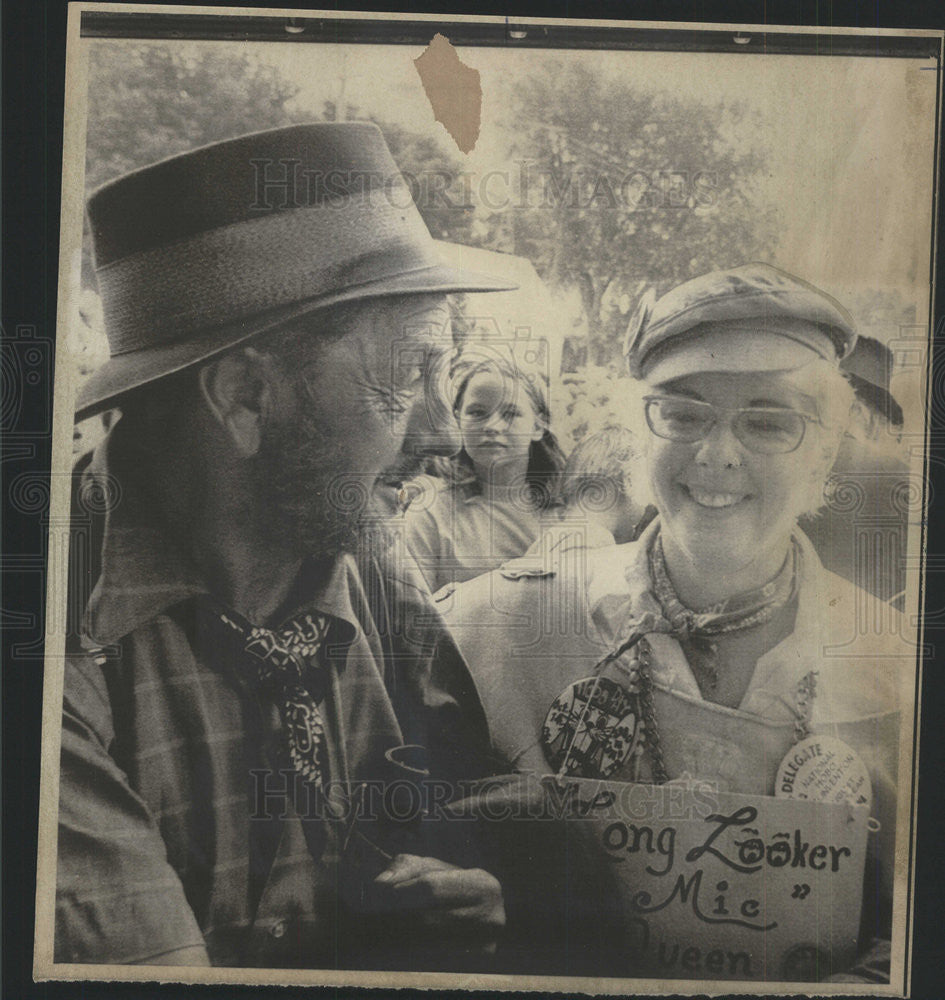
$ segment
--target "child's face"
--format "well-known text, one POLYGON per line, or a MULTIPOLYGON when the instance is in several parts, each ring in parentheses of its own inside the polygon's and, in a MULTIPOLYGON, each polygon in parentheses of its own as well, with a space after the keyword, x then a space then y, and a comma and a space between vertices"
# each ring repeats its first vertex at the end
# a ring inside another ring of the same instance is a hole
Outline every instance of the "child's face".
POLYGON ((527 464, 530 443, 540 440, 544 429, 528 395, 520 381, 489 370, 482 370, 470 379, 457 412, 457 417, 465 449, 477 470, 482 473, 497 465, 521 464, 523 473, 527 464))

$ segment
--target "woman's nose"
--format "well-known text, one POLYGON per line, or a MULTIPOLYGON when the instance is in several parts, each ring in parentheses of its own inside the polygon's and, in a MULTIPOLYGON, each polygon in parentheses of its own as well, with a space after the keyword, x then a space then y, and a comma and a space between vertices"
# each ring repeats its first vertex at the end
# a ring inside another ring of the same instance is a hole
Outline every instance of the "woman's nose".
POLYGON ((719 468, 733 468, 743 465, 744 452, 743 447, 732 430, 731 421, 724 419, 719 419, 701 441, 697 450, 696 459, 699 464, 719 468))

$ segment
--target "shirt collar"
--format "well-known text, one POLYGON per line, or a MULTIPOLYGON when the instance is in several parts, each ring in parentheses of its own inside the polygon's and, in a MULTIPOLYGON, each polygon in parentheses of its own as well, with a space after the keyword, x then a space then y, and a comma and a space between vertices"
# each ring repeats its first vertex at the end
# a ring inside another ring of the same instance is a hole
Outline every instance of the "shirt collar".
MULTIPOLYGON (((592 612, 600 602, 610 596, 621 594, 629 612, 653 610, 647 597, 653 597, 649 565, 649 552, 660 530, 660 520, 657 516, 645 529, 637 540, 619 545, 600 555, 589 583, 588 598, 592 612)), ((798 567, 798 587, 801 592, 799 613, 809 614, 816 605, 816 598, 812 598, 810 591, 826 573, 811 543, 802 531, 798 530, 792 535, 799 549, 798 567)))
MULTIPOLYGON (((147 502, 148 491, 139 471, 129 459, 119 422, 95 453, 83 476, 121 486, 119 493, 105 491, 105 495, 117 496, 106 514, 100 573, 86 610, 83 629, 88 641, 97 646, 111 645, 180 602, 210 593, 198 570, 171 531, 157 521, 153 505, 147 502)), ((282 621, 302 611, 317 611, 347 624, 339 638, 351 640, 360 628, 356 608, 367 600, 356 564, 350 555, 343 554, 329 564, 308 561, 304 565, 283 608, 282 621)))
MULTIPOLYGON (((638 540, 595 553, 588 580, 588 609, 602 644, 615 649, 635 631, 666 632, 667 628, 660 604, 653 591, 649 567, 649 551, 659 531, 658 517, 645 530, 638 540)), ((797 580, 798 601, 794 628, 789 635, 759 659, 748 694, 758 688, 774 686, 780 689, 793 683, 810 669, 811 656, 805 654, 812 636, 824 636, 822 606, 826 596, 835 590, 812 545, 799 529, 794 537, 799 549, 797 580)))

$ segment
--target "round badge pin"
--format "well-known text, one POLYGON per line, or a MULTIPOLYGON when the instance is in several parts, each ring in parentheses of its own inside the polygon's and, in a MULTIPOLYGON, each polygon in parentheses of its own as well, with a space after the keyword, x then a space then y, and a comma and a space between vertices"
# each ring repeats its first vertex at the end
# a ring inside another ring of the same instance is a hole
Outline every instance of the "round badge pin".
POLYGON ((641 714, 638 696, 609 678, 596 676, 582 679, 568 686, 552 703, 542 728, 541 740, 546 759, 555 772, 578 777, 608 777, 628 760, 641 741, 642 735, 641 714))
POLYGON ((775 796, 839 804, 845 802, 859 806, 870 806, 872 799, 872 789, 868 769, 860 756, 845 742, 835 737, 812 735, 798 742, 784 757, 776 773, 775 796))

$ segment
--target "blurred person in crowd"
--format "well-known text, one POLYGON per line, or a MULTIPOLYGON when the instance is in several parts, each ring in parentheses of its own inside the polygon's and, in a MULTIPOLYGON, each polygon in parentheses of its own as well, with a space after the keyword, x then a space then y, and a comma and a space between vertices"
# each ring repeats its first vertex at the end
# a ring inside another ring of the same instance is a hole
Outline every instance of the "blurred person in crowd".
POLYGON ((894 359, 890 348, 875 338, 860 335, 851 353, 840 365, 856 394, 857 400, 863 411, 859 416, 862 422, 861 435, 870 440, 889 438, 896 442, 900 441, 904 424, 903 410, 891 392, 894 359))
MULTIPOLYGON (((504 563, 500 568, 501 575, 514 579, 524 575, 537 576, 558 572, 562 560, 580 561, 584 550, 633 541, 656 514, 654 506, 644 503, 640 477, 642 471, 640 441, 626 428, 612 424, 583 439, 568 456, 559 479, 555 506, 543 517, 541 534, 522 556, 504 563)), ((449 588, 436 593, 440 602, 450 595, 449 588)))
MULTIPOLYGON (((367 122, 292 126, 205 146, 119 178, 92 195, 89 212, 111 356, 80 389, 77 420, 117 407, 122 415, 91 459, 78 494, 104 526, 95 590, 68 643, 63 683, 55 949, 56 962, 327 968, 464 965, 490 950, 505 918, 500 887, 461 839, 403 824, 351 822, 340 794, 401 778, 403 744, 435 746, 438 733, 464 724, 444 678, 429 673, 431 650, 446 643, 423 584, 404 562, 386 566, 358 546, 364 489, 398 451, 428 352, 451 342, 446 292, 508 288, 507 283, 442 265, 416 209, 382 195, 404 185, 378 128, 367 122), (344 200, 318 182, 327 175, 351 185, 344 200)), ((75 550, 69 578, 81 594, 91 565, 75 550)))
POLYGON ((655 514, 655 508, 642 502, 643 491, 640 485, 642 458, 639 439, 628 429, 614 424, 584 438, 569 455, 561 475, 558 495, 562 506, 558 516, 566 524, 573 522, 578 533, 586 523, 584 543, 589 547, 632 541, 655 514))
MULTIPOLYGON (((896 833, 901 678, 914 667, 914 648, 897 613, 826 569, 797 522, 821 506, 824 486, 848 426, 855 393, 838 367, 856 342, 852 319, 838 303, 811 285, 768 265, 754 264, 701 276, 640 305, 627 339, 631 374, 642 383, 647 427, 645 472, 658 515, 634 543, 588 550, 585 557, 536 574, 496 571, 436 596, 468 669, 485 718, 476 752, 492 758, 494 770, 658 785, 677 780, 735 793, 772 797, 779 767, 805 741, 829 736, 843 742, 848 768, 863 767, 871 786, 863 795, 877 824, 868 840, 858 962, 842 979, 870 982, 887 981, 896 833)), ((574 971, 583 958, 570 946, 577 929, 588 948, 598 947, 595 974, 634 974, 639 957, 619 931, 624 914, 609 893, 615 857, 586 835, 583 823, 566 821, 541 870, 523 859, 538 857, 555 824, 509 830, 506 900, 519 962, 530 970, 574 971)), ((763 968, 765 978, 819 979, 827 966, 818 959, 779 969, 763 968)))
POLYGON ((859 336, 852 352, 840 365, 856 396, 848 432, 843 436, 825 494, 826 502, 813 516, 802 518, 801 524, 826 568, 902 609, 906 582, 906 537, 909 515, 917 520, 922 504, 922 485, 913 479, 901 443, 904 419, 902 409, 890 390, 893 361, 891 349, 874 338, 859 336))
POLYGON ((549 507, 565 457, 551 428, 551 416, 542 375, 519 368, 510 357, 474 346, 463 351, 453 370, 452 409, 462 440, 462 448, 452 460, 450 480, 413 499, 405 514, 406 546, 434 591, 447 584, 471 579, 524 552, 540 533, 542 515, 549 507))

